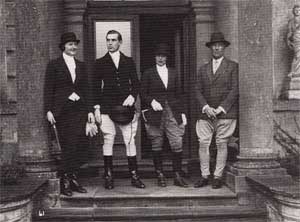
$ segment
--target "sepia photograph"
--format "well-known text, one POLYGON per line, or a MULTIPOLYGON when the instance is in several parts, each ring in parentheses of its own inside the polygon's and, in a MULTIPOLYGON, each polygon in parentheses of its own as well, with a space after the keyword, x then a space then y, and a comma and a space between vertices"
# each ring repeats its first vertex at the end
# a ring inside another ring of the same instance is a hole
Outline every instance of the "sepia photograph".
POLYGON ((300 0, 0 0, 0 95, 0 222, 122 222, 300 222, 300 0))

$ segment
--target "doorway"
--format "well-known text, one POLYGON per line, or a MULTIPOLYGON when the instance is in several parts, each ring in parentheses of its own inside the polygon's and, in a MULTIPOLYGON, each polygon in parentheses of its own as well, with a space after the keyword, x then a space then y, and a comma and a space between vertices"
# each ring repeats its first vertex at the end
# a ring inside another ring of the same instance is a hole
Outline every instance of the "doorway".
MULTIPOLYGON (((103 1, 89 2, 85 20, 86 24, 85 37, 85 59, 91 68, 95 59, 101 56, 101 48, 97 51, 99 46, 105 42, 105 37, 99 37, 99 33, 103 32, 103 24, 109 24, 109 28, 119 29, 118 24, 130 24, 125 30, 129 30, 128 38, 124 39, 123 44, 130 43, 126 49, 130 50, 126 54, 134 59, 138 75, 151 66, 155 65, 154 54, 155 45, 159 42, 163 42, 169 44, 171 51, 170 57, 168 62, 169 66, 177 68, 178 73, 178 77, 182 85, 182 89, 187 93, 189 89, 190 75, 193 71, 194 66, 192 62, 195 57, 190 57, 193 53, 191 45, 193 41, 193 14, 190 13, 190 5, 179 1, 164 1, 158 6, 156 2, 134 2, 130 3, 121 1, 107 3, 103 1), (110 24, 118 25, 114 28, 110 24)), ((136 137, 137 153, 138 161, 151 158, 151 145, 147 138, 143 122, 141 119, 136 137)), ((126 158, 123 140, 121 136, 117 135, 114 146, 114 159, 126 162, 126 158)), ((190 158, 190 127, 187 126, 184 141, 185 151, 184 149, 184 158, 190 158)), ((97 155, 97 159, 103 158, 99 153, 99 148, 104 142, 98 138, 94 145, 90 145, 97 155)), ((138 100, 136 105, 138 111, 140 106, 138 100)), ((168 151, 168 143, 166 143, 166 148, 168 151)), ((123 45, 120 51, 124 50, 123 45)), ((184 101, 188 104, 188 100, 184 101)))

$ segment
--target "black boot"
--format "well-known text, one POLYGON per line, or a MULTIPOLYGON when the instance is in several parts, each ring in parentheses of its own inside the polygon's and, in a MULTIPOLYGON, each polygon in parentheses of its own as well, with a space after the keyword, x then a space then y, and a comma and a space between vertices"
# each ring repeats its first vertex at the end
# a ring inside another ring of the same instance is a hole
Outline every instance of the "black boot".
POLYGON ((183 178, 180 173, 181 173, 182 169, 182 152, 173 152, 173 157, 172 162, 174 174, 174 184, 175 186, 184 187, 188 187, 188 185, 183 178))
POLYGON ((162 159, 161 152, 162 151, 153 151, 153 160, 156 176, 157 174, 157 182, 158 186, 162 187, 166 187, 167 186, 166 179, 163 173, 162 159))
POLYGON ((129 171, 131 175, 131 185, 137 188, 145 188, 145 184, 142 182, 137 174, 137 165, 136 156, 131 156, 133 157, 128 157, 128 163, 129 171))
POLYGON ((61 175, 60 180, 60 188, 61 194, 62 194, 66 196, 71 196, 73 195, 72 191, 70 187, 70 182, 68 177, 66 173, 65 173, 61 175))
POLYGON ((112 160, 112 156, 104 156, 104 171, 105 169, 104 176, 104 185, 105 189, 109 189, 110 190, 114 188, 114 183, 112 173, 113 164, 112 160))
POLYGON ((72 191, 78 192, 81 193, 87 193, 87 190, 81 185, 79 183, 77 179, 77 177, 75 173, 74 172, 69 174, 68 173, 68 178, 70 183, 70 187, 72 191))

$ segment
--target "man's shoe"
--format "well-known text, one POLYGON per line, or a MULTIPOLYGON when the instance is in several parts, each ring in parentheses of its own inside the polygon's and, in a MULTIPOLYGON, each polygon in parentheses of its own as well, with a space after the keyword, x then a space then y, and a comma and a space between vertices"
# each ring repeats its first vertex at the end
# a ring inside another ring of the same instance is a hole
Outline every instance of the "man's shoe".
POLYGON ((142 188, 142 189, 146 187, 145 185, 136 174, 133 174, 131 178, 131 185, 134 187, 138 188, 142 188))
POLYGON ((222 180, 219 178, 214 178, 212 184, 212 188, 214 189, 218 189, 222 187, 222 180))
POLYGON ((165 175, 164 177, 163 173, 159 172, 157 176, 157 182, 158 186, 162 187, 166 187, 167 185, 165 175))
POLYGON ((179 173, 176 172, 175 174, 174 183, 175 186, 184 187, 184 188, 188 187, 188 185, 179 173))
POLYGON ((198 188, 202 187, 207 186, 209 181, 208 178, 200 177, 200 179, 194 184, 194 188, 198 188))
POLYGON ((104 183, 105 190, 106 189, 110 190, 114 188, 114 181, 112 176, 110 175, 106 175, 104 178, 105 182, 104 183))
POLYGON ((60 190, 61 194, 65 195, 66 196, 71 196, 73 195, 72 191, 70 187, 70 182, 67 176, 68 175, 63 175, 60 179, 60 190))

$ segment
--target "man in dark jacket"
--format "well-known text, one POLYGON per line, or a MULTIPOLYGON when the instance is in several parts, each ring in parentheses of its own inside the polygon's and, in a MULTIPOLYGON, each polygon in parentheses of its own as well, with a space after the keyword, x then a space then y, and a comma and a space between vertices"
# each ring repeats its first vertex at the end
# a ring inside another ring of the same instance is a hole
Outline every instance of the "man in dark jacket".
POLYGON ((77 181, 75 172, 78 170, 82 161, 80 152, 86 139, 85 134, 85 125, 88 119, 93 122, 93 114, 92 112, 88 114, 88 81, 84 63, 74 58, 77 52, 77 46, 80 41, 73 32, 63 33, 59 47, 62 52, 62 56, 49 62, 46 70, 44 92, 45 109, 49 123, 56 125, 62 150, 61 157, 62 157, 61 161, 62 165, 59 174, 61 178, 61 193, 68 196, 72 196, 72 191, 83 193, 88 192, 77 181))
POLYGON ((198 73, 195 88, 195 95, 199 109, 198 119, 196 125, 196 132, 198 136, 199 144, 199 154, 202 177, 195 183, 194 187, 202 187, 208 185, 208 178, 210 174, 209 163, 209 148, 214 132, 216 135, 216 144, 217 148, 216 167, 212 184, 212 188, 217 189, 222 186, 222 177, 227 158, 227 146, 228 140, 232 135, 236 127, 238 112, 238 64, 224 57, 225 48, 231 44, 227 41, 226 41, 223 34, 219 32, 211 34, 211 41, 205 44, 211 49, 212 57, 211 61, 201 67, 198 73))
POLYGON ((156 65, 144 72, 141 81, 141 98, 143 106, 143 110, 142 113, 145 121, 145 125, 148 137, 151 140, 154 166, 158 181, 158 185, 163 187, 167 186, 165 177, 163 173, 162 158, 161 154, 163 146, 164 134, 165 132, 168 139, 172 150, 174 178, 174 185, 182 187, 186 187, 188 186, 180 174, 182 170, 182 140, 185 130, 186 121, 184 101, 182 99, 182 94, 178 80, 178 75, 176 70, 166 65, 169 54, 169 50, 168 45, 162 43, 157 46, 155 53, 156 65))
POLYGON ((122 36, 118 31, 110 30, 106 36, 106 42, 108 51, 104 57, 97 59, 94 66, 92 82, 93 82, 93 88, 95 115, 96 121, 100 124, 100 128, 103 134, 104 140, 103 148, 104 164, 104 176, 105 180, 104 187, 107 189, 113 189, 114 185, 112 173, 113 165, 113 148, 116 131, 115 127, 118 126, 122 133, 126 148, 126 153, 128 160, 129 171, 131 176, 131 185, 138 188, 145 188, 137 173, 137 164, 135 138, 138 125, 137 116, 135 113, 133 120, 128 123, 122 124, 111 119, 112 111, 117 107, 122 110, 128 108, 129 112, 134 110, 134 106, 139 90, 139 81, 137 76, 135 64, 132 58, 125 56, 119 49, 122 43, 122 36))

